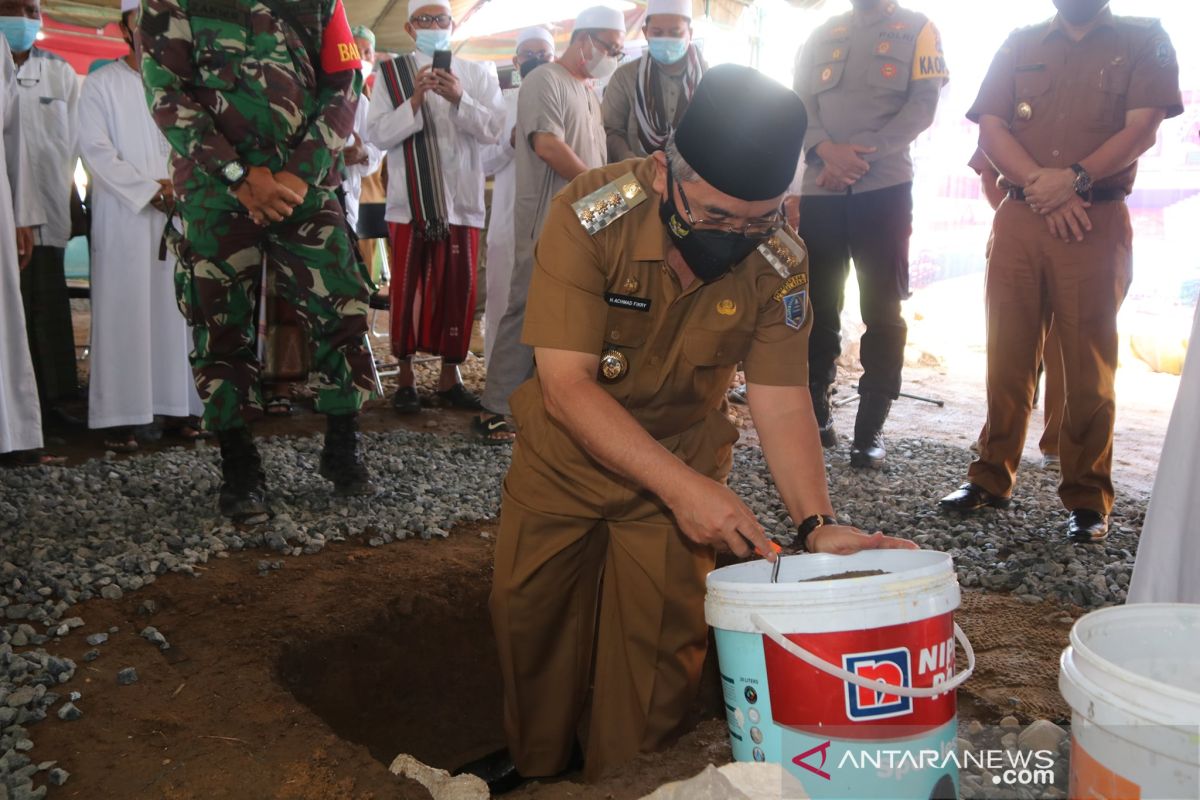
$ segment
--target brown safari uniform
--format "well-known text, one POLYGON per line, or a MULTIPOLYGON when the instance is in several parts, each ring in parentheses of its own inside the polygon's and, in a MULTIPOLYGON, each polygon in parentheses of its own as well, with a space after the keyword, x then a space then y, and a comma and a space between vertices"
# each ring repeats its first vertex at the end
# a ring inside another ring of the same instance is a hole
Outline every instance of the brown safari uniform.
MULTIPOLYGON (((512 406, 520 431, 504 488, 491 608, 504 680, 506 729, 512 754, 522 776, 546 776, 564 770, 578 732, 585 745, 588 780, 638 754, 667 744, 677 732, 697 691, 708 639, 703 607, 706 574, 714 568, 714 551, 686 540, 661 500, 597 465, 546 412, 537 374, 513 395, 512 406)), ((721 482, 727 477, 738 432, 725 416, 724 398, 737 362, 743 362, 750 383, 806 387, 809 314, 806 253, 793 232, 781 232, 773 242, 776 267, 757 251, 719 281, 706 286, 698 281, 684 290, 665 260, 668 240, 652 185, 656 163, 650 157, 586 172, 554 199, 539 243, 524 329, 526 345, 604 356, 598 381, 656 440, 697 471, 721 482), (590 234, 573 204, 586 197, 583 210, 616 193, 634 197, 635 206, 619 201, 615 222, 590 234)))
MULTIPOLYGON (((1132 191, 1137 165, 1095 183, 1089 215, 1094 229, 1081 242, 1066 243, 1050 234, 1043 218, 1012 196, 997 211, 986 281, 988 332, 988 417, 978 459, 969 467, 968 480, 1003 498, 1011 494, 1029 420, 1039 355, 1051 316, 1061 351, 1066 391, 1065 411, 1058 443, 1062 474, 1058 492, 1065 507, 1110 514, 1114 497, 1111 472, 1118 338, 1116 317, 1132 278, 1132 228, 1124 197, 1132 191)), ((1157 20, 1117 17, 1106 9, 1100 24, 1078 43, 1072 42, 1054 21, 1014 31, 996 57, 968 117, 977 123, 984 114, 1007 120, 1017 140, 1040 166, 1064 169, 1085 159, 1124 128, 1127 110, 1165 108, 1168 118, 1182 113, 1176 53, 1157 20)))

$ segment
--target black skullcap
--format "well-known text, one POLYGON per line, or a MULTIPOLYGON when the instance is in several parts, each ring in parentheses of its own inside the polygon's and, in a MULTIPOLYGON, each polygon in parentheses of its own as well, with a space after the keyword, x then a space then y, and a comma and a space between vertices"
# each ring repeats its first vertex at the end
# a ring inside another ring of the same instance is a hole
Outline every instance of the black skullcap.
POLYGON ((807 127, 807 113, 799 97, 791 90, 749 67, 727 64, 709 69, 698 85, 675 135, 676 146, 683 159, 707 182, 722 193, 747 201, 768 200, 784 194, 794 179, 807 127))

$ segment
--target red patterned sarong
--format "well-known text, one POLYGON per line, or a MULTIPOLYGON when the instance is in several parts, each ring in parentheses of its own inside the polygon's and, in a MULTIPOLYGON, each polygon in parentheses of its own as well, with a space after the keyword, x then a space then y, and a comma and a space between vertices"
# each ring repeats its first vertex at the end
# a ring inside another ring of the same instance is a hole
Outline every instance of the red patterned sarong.
POLYGON ((468 353, 475 309, 476 273, 480 236, 478 228, 450 225, 448 237, 435 241, 425 240, 410 224, 390 223, 393 270, 390 285, 391 322, 390 327, 392 352, 397 358, 405 359, 417 352, 441 356, 448 365, 464 362, 468 353))

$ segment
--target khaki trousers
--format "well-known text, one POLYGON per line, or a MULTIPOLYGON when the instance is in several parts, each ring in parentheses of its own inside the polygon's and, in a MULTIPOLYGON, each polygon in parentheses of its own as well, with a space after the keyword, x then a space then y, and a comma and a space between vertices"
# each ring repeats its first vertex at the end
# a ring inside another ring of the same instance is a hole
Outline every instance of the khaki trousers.
MULTIPOLYGON (((1067 509, 1089 509, 1108 515, 1115 500, 1111 474, 1115 402, 1114 382, 1118 356, 1117 315, 1132 279, 1132 231, 1127 206, 1118 202, 1095 204, 1088 212, 1094 228, 1082 242, 1063 242, 1049 234, 1044 219, 1020 202, 1005 200, 996 215, 986 281, 988 348, 987 391, 988 415, 978 457, 970 466, 967 479, 997 496, 1011 495, 1031 412, 1037 366, 1051 317, 1057 337, 1065 399, 1057 449, 1061 460, 1060 498, 1067 509)), ((1047 396, 1048 411, 1055 403, 1047 396)))

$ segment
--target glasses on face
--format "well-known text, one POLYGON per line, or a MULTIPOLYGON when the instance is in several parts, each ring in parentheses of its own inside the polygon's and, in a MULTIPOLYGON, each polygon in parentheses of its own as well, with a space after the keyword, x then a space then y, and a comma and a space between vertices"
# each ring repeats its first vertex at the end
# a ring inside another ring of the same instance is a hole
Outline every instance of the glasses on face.
POLYGON ((668 163, 668 172, 672 182, 678 189, 690 227, 696 230, 710 230, 741 235, 751 239, 760 240, 768 239, 777 231, 784 221, 782 207, 767 217, 750 221, 740 226, 734 226, 722 221, 698 220, 694 219, 687 196, 682 183, 675 178, 668 163))
POLYGON ((594 43, 600 47, 607 55, 614 58, 620 58, 623 54, 624 50, 622 45, 608 43, 601 39, 596 34, 591 34, 590 37, 594 43))
POLYGON ((516 55, 517 60, 522 63, 535 59, 543 61, 548 61, 553 55, 552 53, 544 50, 518 52, 516 55))
POLYGON ((429 29, 434 27, 445 28, 449 28, 452 23, 452 17, 448 14, 443 14, 431 15, 424 14, 414 16, 409 20, 415 27, 429 29))

